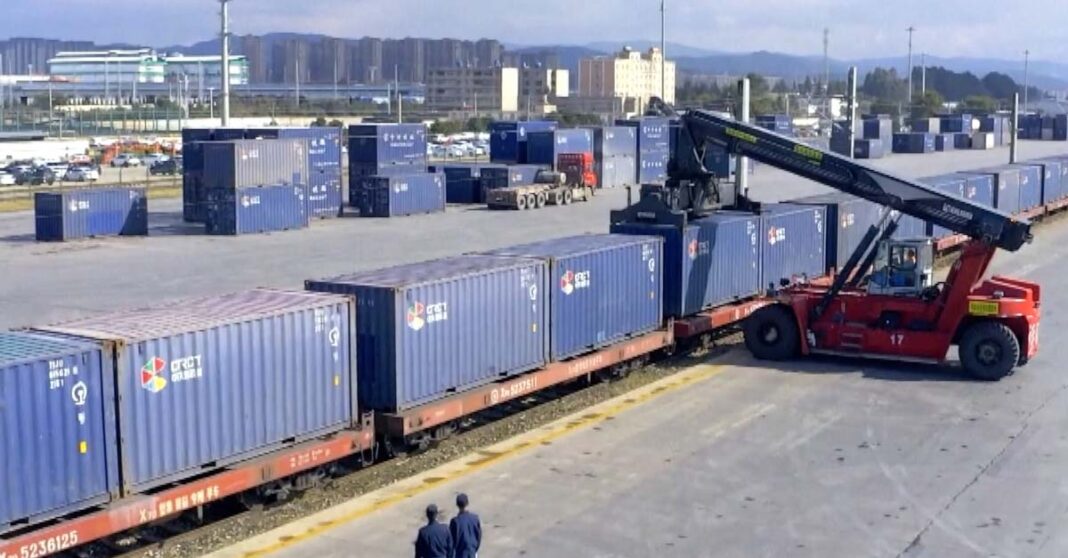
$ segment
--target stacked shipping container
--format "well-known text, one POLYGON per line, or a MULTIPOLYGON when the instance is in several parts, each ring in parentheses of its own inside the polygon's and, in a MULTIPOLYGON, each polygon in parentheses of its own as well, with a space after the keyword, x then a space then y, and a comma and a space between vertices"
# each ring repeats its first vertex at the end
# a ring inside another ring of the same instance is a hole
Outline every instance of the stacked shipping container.
POLYGON ((671 119, 664 117, 646 117, 636 120, 616 120, 616 126, 631 126, 637 129, 637 168, 636 181, 640 184, 662 184, 666 179, 667 164, 671 154, 671 136, 672 132, 671 119))
POLYGON ((308 128, 256 128, 248 130, 247 137, 251 138, 288 139, 305 139, 307 143, 308 165, 308 192, 307 196, 308 214, 310 218, 326 218, 340 215, 342 208, 341 154, 341 128, 329 127, 310 127, 308 128))
POLYGON ((593 134, 595 162, 595 171, 597 175, 599 187, 605 188, 624 187, 630 185, 636 185, 637 173, 637 129, 629 126, 607 126, 593 129, 593 134))
POLYGON ((490 161, 495 163, 514 164, 527 164, 527 139, 529 133, 534 132, 552 131, 557 129, 557 123, 553 121, 497 121, 491 123, 489 128, 490 140, 490 161))
POLYGON ((445 175, 440 173, 422 173, 391 176, 370 176, 360 177, 350 191, 350 198, 356 195, 360 201, 359 206, 361 217, 389 217, 439 212, 444 211, 446 203, 445 175))
POLYGON ((586 153, 593 153, 594 149, 593 132, 588 129, 557 129, 559 130, 531 132, 527 135, 526 147, 527 153, 526 160, 527 164, 543 165, 549 168, 555 169, 557 164, 557 158, 559 154, 586 153))

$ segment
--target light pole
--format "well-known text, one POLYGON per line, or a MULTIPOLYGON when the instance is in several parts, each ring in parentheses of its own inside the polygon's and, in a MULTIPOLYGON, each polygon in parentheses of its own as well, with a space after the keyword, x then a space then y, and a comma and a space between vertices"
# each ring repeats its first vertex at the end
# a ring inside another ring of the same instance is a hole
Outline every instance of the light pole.
POLYGON ((208 88, 209 96, 209 118, 214 119, 214 113, 213 108, 214 110, 213 94, 214 90, 213 86, 208 88))
POLYGON ((229 43, 229 28, 228 3, 232 0, 220 0, 221 6, 221 119, 221 123, 224 127, 229 125, 230 113, 229 43))
POLYGON ((661 99, 665 102, 667 102, 666 91, 666 37, 665 33, 666 29, 666 21, 665 0, 661 0, 660 6, 661 18, 661 99))
POLYGON ((908 44, 908 89, 907 98, 910 111, 911 110, 913 91, 913 80, 912 73, 913 75, 912 56, 912 43, 913 35, 915 28, 911 25, 907 30, 909 35, 908 44))
POLYGON ((1024 64, 1024 77, 1023 82, 1024 88, 1023 97, 1023 104, 1024 110, 1027 110, 1028 104, 1028 80, 1029 58, 1029 50, 1025 50, 1024 53, 1025 57, 1024 64))

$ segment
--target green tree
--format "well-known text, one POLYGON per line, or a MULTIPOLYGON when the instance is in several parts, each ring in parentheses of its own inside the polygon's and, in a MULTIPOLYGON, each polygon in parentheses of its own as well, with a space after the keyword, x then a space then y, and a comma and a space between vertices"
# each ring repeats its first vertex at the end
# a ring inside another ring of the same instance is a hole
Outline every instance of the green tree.
POLYGON ((943 111, 945 102, 942 96, 936 91, 928 89, 918 101, 914 102, 911 113, 913 118, 919 118, 930 117, 943 111))
POLYGON ((998 107, 997 100, 989 96, 980 95, 978 96, 970 96, 963 100, 964 108, 971 112, 982 113, 991 113, 996 111, 998 107))
POLYGON ((774 87, 772 88, 772 92, 779 94, 787 93, 791 91, 786 82, 785 79, 779 79, 776 83, 774 87))
POLYGON ((866 74, 861 88, 861 92, 866 95, 882 101, 899 101, 904 100, 907 96, 907 83, 898 77, 896 70, 892 69, 877 68, 866 74))
POLYGON ((750 83, 750 93, 751 97, 757 97, 766 95, 770 92, 770 88, 766 79, 758 73, 751 72, 746 75, 750 83))
POLYGON ((458 133, 463 131, 464 127, 462 123, 451 120, 436 120, 431 125, 429 129, 429 133, 436 134, 449 135, 458 133))

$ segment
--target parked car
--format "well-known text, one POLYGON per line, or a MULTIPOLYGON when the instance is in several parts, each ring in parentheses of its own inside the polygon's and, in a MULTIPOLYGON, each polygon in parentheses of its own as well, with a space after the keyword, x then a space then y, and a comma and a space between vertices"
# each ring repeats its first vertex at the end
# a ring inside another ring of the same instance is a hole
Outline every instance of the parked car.
POLYGON ((113 168, 122 167, 135 167, 143 165, 141 159, 134 155, 130 154, 119 154, 111 161, 111 165, 113 168))
POLYGON ((170 157, 166 155, 153 153, 151 154, 147 154, 141 157, 141 163, 145 166, 150 168, 157 163, 165 161, 170 159, 170 157))
POLYGON ((152 175, 173 175, 182 173, 182 169, 178 161, 171 159, 160 161, 158 161, 149 167, 149 173, 152 175))
POLYGON ((65 176, 70 167, 69 163, 63 162, 50 162, 45 165, 52 171, 53 175, 61 179, 65 176))
POLYGON ((46 166, 38 166, 16 175, 16 185, 39 185, 44 184, 53 185, 56 179, 54 173, 46 166))
POLYGON ((73 166, 69 167, 63 179, 67 181, 84 182, 90 182, 99 180, 100 176, 97 170, 90 166, 86 165, 87 166, 73 166))
POLYGON ((9 186, 16 185, 16 180, 15 176, 7 172, 0 171, 0 186, 9 186))

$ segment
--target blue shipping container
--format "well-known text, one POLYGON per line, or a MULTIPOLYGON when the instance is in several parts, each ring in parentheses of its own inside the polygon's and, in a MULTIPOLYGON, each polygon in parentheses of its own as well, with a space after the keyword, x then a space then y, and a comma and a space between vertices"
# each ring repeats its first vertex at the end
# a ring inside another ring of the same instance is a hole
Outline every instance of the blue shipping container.
POLYGON ((636 185, 637 163, 634 155, 618 155, 605 158, 596 163, 598 187, 603 188, 611 188, 631 186, 636 185))
POLYGON ((446 203, 467 204, 483 203, 481 180, 481 173, 484 168, 505 168, 504 165, 479 163, 462 163, 458 164, 448 164, 435 166, 434 170, 440 170, 445 175, 446 203))
POLYGON ((707 170, 717 177, 723 178, 727 178, 733 175, 736 170, 736 158, 717 146, 713 145, 706 148, 703 164, 707 170))
POLYGON ((892 144, 892 151, 895 153, 912 153, 916 154, 925 153, 930 153, 935 151, 935 135, 928 133, 897 133, 893 135, 892 144))
POLYGON ((804 205, 817 205, 825 209, 826 234, 825 253, 827 271, 841 270, 859 246, 871 227, 878 225, 882 214, 882 206, 856 197, 838 193, 806 197, 789 202, 804 205))
POLYGON ((550 168, 555 168, 558 154, 571 153, 593 153, 593 132, 588 129, 559 129, 554 131, 532 132, 528 134, 526 145, 527 152, 526 163, 544 165, 550 168))
POLYGON ((965 174, 976 174, 993 176, 994 192, 994 208, 1006 213, 1013 214, 1020 212, 1020 199, 1021 169, 1008 165, 994 167, 965 172, 965 174))
POLYGON ((1019 207, 1020 211, 1026 211, 1037 208, 1042 205, 1042 186, 1043 168, 1039 165, 1028 162, 1011 165, 1011 166, 1019 169, 1020 191, 1020 198, 1019 207))
POLYGON ((503 167, 499 166, 484 168, 480 171, 480 181, 483 189, 491 189, 533 184, 538 172, 546 169, 541 165, 509 165, 503 167))
POLYGON ((948 134, 939 134, 935 136, 935 151, 948 151, 956 149, 955 135, 946 133, 948 134))
POLYGON ((48 332, 96 341, 103 347, 105 362, 114 369, 120 446, 121 480, 125 496, 186 479, 282 446, 340 430, 354 423, 353 351, 350 344, 354 315, 351 299, 312 293, 255 290, 135 310, 114 312, 45 328, 48 332))
POLYGON ((182 136, 183 202, 183 220, 187 222, 203 222, 204 218, 203 211, 203 153, 200 142, 213 140, 213 129, 208 129, 183 128, 182 136))
POLYGON ((940 132, 945 134, 966 133, 970 134, 972 130, 972 115, 968 114, 961 114, 959 115, 944 115, 940 116, 941 124, 940 132))
POLYGON ((862 133, 862 138, 872 140, 876 139, 888 143, 892 140, 893 129, 892 121, 889 119, 868 119, 862 121, 863 130, 862 133))
POLYGON ((247 130, 246 139, 266 138, 271 139, 307 139, 307 149, 309 169, 313 171, 318 170, 340 172, 342 152, 341 147, 341 129, 334 127, 289 127, 285 128, 254 128, 247 130))
POLYGON ((205 190, 218 189, 232 189, 253 186, 263 186, 289 184, 307 186, 309 177, 306 139, 263 139, 259 140, 238 140, 222 142, 215 141, 202 143, 204 163, 204 175, 203 182, 205 190))
POLYGON ((941 122, 939 118, 916 118, 912 120, 911 129, 915 132, 919 132, 935 134, 941 134, 941 122))
POLYGON ((445 178, 443 174, 435 173, 423 173, 407 175, 384 177, 363 177, 358 187, 362 190, 359 194, 361 200, 360 207, 360 215, 366 217, 389 217, 440 212, 445 210, 446 201, 445 178))
MULTIPOLYGON (((931 186, 942 192, 968 199, 965 186, 967 176, 955 173, 921 178, 917 179, 920 183, 931 186)), ((928 232, 933 238, 940 239, 953 234, 952 232, 939 226, 927 225, 928 232)))
POLYGON ((208 194, 205 232, 210 235, 238 235, 290 230, 306 228, 309 223, 305 187, 296 185, 279 185, 273 186, 239 188, 235 190, 210 190, 208 194))
POLYGON ((662 322, 662 285, 663 239, 657 236, 610 235, 598 234, 554 239, 493 250, 486 254, 539 259, 547 262, 550 281, 549 300, 550 358, 555 361, 563 360, 624 339, 656 329, 662 322))
POLYGON ((309 184, 307 198, 307 209, 310 218, 317 218, 335 217, 341 214, 343 202, 342 197, 342 183, 340 173, 335 169, 328 170, 312 170, 309 177, 309 184))
POLYGON ((825 211, 823 207, 782 203, 763 205, 761 214, 762 233, 760 239, 762 243, 761 254, 762 285, 768 288, 779 288, 781 280, 804 276, 810 278, 824 276, 826 269, 825 244, 826 246, 825 211))
POLYGON ((360 124, 349 126, 349 152, 348 157, 350 165, 358 165, 378 166, 390 164, 405 163, 425 164, 427 156, 427 133, 426 126, 422 124, 360 124))
POLYGON ((557 123, 553 121, 496 121, 490 123, 489 129, 490 139, 490 161, 495 163, 526 164, 527 148, 526 144, 528 134, 533 132, 557 130, 557 123))
POLYGON ((413 161, 411 162, 385 163, 380 165, 356 163, 350 164, 349 169, 349 173, 350 183, 362 176, 389 176, 413 174, 427 172, 428 167, 425 162, 419 161, 413 161))
POLYGON ((878 139, 859 139, 854 141, 854 158, 859 159, 877 159, 885 156, 885 149, 883 141, 878 139))
POLYGON ((71 190, 60 193, 37 192, 34 196, 36 235, 37 241, 59 241, 102 236, 144 236, 148 234, 147 199, 143 188, 100 187, 71 190))
POLYGON ((955 149, 971 149, 971 134, 967 133, 960 133, 956 134, 953 134, 954 141, 954 145, 955 149))
POLYGON ((610 228, 613 233, 661 236, 664 240, 663 289, 664 315, 676 318, 695 314, 705 309, 729 303, 756 295, 761 292, 760 262, 760 219, 756 215, 737 212, 719 212, 703 218, 693 220, 683 229, 674 226, 637 223, 615 224, 610 228))
POLYGON ((0 452, 4 457, 0 472, 0 533, 107 502, 118 487, 117 442, 115 438, 113 375, 102 359, 100 348, 92 344, 19 332, 0 332, 0 452))
POLYGON ((638 129, 637 146, 639 152, 665 152, 670 150, 672 146, 670 137, 672 125, 671 119, 664 117, 645 117, 635 120, 617 120, 615 125, 634 127, 638 129))
POLYGON ((667 167, 671 154, 667 151, 658 152, 654 151, 644 151, 639 153, 639 160, 637 161, 638 171, 637 180, 639 184, 652 184, 663 183, 667 178, 667 167))
POLYGON ((1038 164, 1042 165, 1044 169, 1043 190, 1043 203, 1046 204, 1057 201, 1065 197, 1068 192, 1068 156, 1062 157, 1053 157, 1029 161, 1030 164, 1038 164))
POLYGON ((594 153, 597 159, 606 159, 613 156, 626 156, 635 157, 637 152, 637 137, 636 128, 628 126, 606 126, 593 128, 594 140, 594 153))
POLYGON ((355 296, 359 318, 357 326, 359 402, 362 410, 396 412, 507 376, 539 368, 548 361, 547 270, 543 261, 487 256, 462 256, 307 282, 307 289, 355 296))

